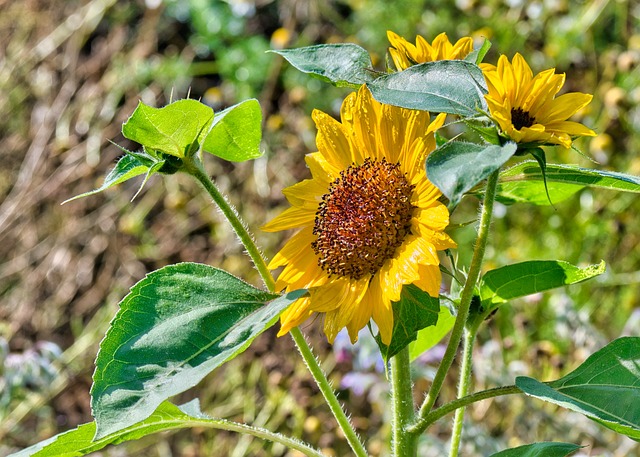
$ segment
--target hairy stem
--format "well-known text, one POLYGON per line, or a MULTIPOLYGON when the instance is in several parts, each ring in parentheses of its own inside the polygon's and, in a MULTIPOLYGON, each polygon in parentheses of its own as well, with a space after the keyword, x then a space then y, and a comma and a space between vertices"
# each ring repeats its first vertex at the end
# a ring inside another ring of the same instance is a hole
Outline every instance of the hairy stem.
POLYGON ((369 455, 341 406, 330 384, 300 330, 296 327, 290 331, 299 351, 307 365, 327 403, 341 428, 354 453, 359 457, 365 457, 369 455))
POLYGON ((190 159, 184 159, 184 171, 196 178, 213 200, 230 224, 249 255, 260 275, 267 289, 272 292, 275 290, 275 283, 270 273, 265 259, 255 243, 253 238, 246 226, 235 209, 225 198, 204 169, 202 162, 195 156, 190 159))
POLYGON ((390 362, 391 386, 391 397, 393 413, 392 434, 392 455, 396 457, 415 457, 417 454, 417 436, 408 434, 406 431, 407 427, 413 423, 415 419, 415 409, 413 399, 413 394, 410 369, 410 358, 408 345, 392 358, 390 362))
POLYGON ((499 387, 482 391, 454 400, 432 411, 424 417, 419 419, 416 423, 407 429, 407 432, 413 434, 420 434, 425 431, 428 426, 450 413, 456 410, 467 406, 476 402, 495 397, 523 393, 516 385, 499 387))
MULTIPOLYGON (((460 368, 458 389, 457 398, 462 398, 468 395, 471 380, 472 360, 473 345, 475 340, 476 332, 476 327, 471 330, 467 328, 464 333, 463 342, 463 352, 462 363, 460 368)), ((464 406, 456 409, 452 430, 452 436, 449 455, 451 457, 457 457, 461 440, 465 408, 464 406)))
POLYGON ((495 170, 488 178, 481 213, 478 233, 469 272, 462 292, 457 315, 443 359, 437 371, 430 389, 421 407, 418 415, 419 419, 425 418, 432 408, 439 394, 447 374, 454 360, 461 341, 469 313, 470 306, 474 293, 475 287, 479 277, 487 241, 499 174, 499 170, 495 170))
MULTIPOLYGON (((265 285, 270 292, 275 292, 275 282, 269 270, 265 259, 256 245, 254 240, 246 226, 241 220, 237 212, 224 197, 204 169, 201 161, 195 156, 190 159, 185 159, 183 170, 197 179, 226 217, 255 265, 265 285)), ((304 337, 298 328, 294 328, 290 332, 298 349, 349 443, 357 457, 366 457, 368 454, 347 417, 316 358, 304 337)))
MULTIPOLYGON (((277 433, 272 432, 266 429, 247 425, 222 419, 213 419, 200 421, 199 425, 203 427, 212 428, 246 434, 259 438, 286 446, 287 448, 296 450, 308 457, 326 457, 324 454, 305 443, 293 438, 277 433)), ((199 421, 192 421, 187 424, 192 427, 199 421)))

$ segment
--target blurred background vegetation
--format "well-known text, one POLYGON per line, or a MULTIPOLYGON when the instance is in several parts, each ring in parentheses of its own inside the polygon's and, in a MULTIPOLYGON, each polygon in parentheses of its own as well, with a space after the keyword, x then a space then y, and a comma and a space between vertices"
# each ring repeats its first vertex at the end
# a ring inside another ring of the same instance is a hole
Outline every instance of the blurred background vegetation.
MULTIPOLYGON (((96 187, 120 154, 110 141, 132 149, 119 130, 140 99, 157 107, 184 96, 203 100, 217 110, 253 96, 260 101, 264 117, 264 158, 237 166, 207 157, 209 170, 249 224, 267 255, 272 256, 284 240, 280 234, 261 233, 257 228, 287 206, 280 190, 308 175, 302 156, 315 150, 315 129, 309 115, 315 107, 336 115, 347 90, 333 88, 292 69, 267 49, 349 41, 367 48, 380 69, 387 48, 386 29, 412 40, 418 33, 430 40, 444 30, 452 41, 466 35, 494 42, 486 61, 495 62, 499 54, 522 53, 536 72, 552 67, 567 74, 567 90, 594 93, 594 100, 580 116, 599 136, 576 142, 598 165, 572 151, 548 150, 548 161, 640 174, 640 4, 634 0, 455 0, 241 0, 122 0, 0 0, 0 449, 1 456, 90 420, 89 391, 94 358, 101 338, 127 289, 151 270, 180 261, 197 261, 223 268, 257 285, 259 280, 229 228, 194 184, 180 176, 156 177, 132 203, 137 181, 103 194, 60 206, 62 200, 96 187)), ((609 269, 602 279, 511 303, 488 322, 478 341, 475 370, 477 389, 512 383, 519 373, 545 380, 563 375, 608 341, 623 334, 640 336, 640 204, 636 195, 586 190, 554 206, 497 206, 487 268, 530 259, 559 259, 582 265, 606 261, 609 269)), ((299 436, 337 457, 350 453, 288 338, 275 338, 275 330, 262 335, 248 351, 206 379, 199 387, 174 400, 179 403, 198 396, 207 413, 299 436)), ((585 445, 581 455, 615 456, 640 455, 638 446, 578 416, 526 398, 512 397, 482 402, 469 410, 464 456, 482 455, 527 442, 559 439, 585 445)), ((339 341, 335 348, 328 347, 317 320, 304 326, 373 456, 388 454, 384 379, 366 337, 354 348, 339 341)), ((100 452, 106 456, 294 456, 279 446, 222 432, 196 429, 153 437, 100 452)), ((421 456, 443 455, 451 418, 443 419, 423 438, 421 456)), ((415 381, 420 399, 439 357, 437 347, 416 365, 415 381)), ((468 196, 453 216, 454 224, 474 219, 478 201, 468 196)), ((475 229, 469 227, 451 232, 464 253, 470 249, 475 229)), ((455 388, 454 377, 443 395, 451 399, 455 388)))

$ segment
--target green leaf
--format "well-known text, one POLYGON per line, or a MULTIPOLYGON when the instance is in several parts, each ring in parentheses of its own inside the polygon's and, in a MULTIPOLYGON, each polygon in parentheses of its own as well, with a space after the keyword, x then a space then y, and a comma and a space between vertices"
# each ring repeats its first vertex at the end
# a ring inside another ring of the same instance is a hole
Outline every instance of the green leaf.
POLYGON ((502 146, 494 145, 481 145, 465 142, 451 141, 429 154, 426 163, 427 175, 430 181, 439 188, 450 201, 450 206, 455 206, 465 193, 500 167, 513 156, 517 149, 516 143, 509 142, 502 146))
POLYGON ((581 282, 599 275, 605 272, 605 262, 596 265, 580 268, 563 261, 529 261, 513 264, 489 271, 481 279, 480 294, 484 308, 520 297, 551 289, 581 282))
POLYGON ((435 325, 437 322, 440 307, 439 302, 439 298, 431 296, 414 285, 405 285, 402 289, 400 301, 393 303, 394 324, 391 342, 389 346, 383 344, 378 334, 376 339, 381 350, 382 355, 387 361, 410 343, 416 339, 419 330, 435 325))
POLYGON ((479 109, 487 110, 484 95, 487 91, 485 82, 482 72, 479 67, 472 63, 460 60, 448 60, 420 64, 412 66, 403 71, 384 75, 372 81, 367 84, 374 98, 382 103, 413 109, 454 114, 469 117, 478 114, 479 109))
POLYGON ((209 132, 204 140, 203 150, 229 161, 240 162, 256 158, 262 155, 260 150, 262 113, 258 101, 254 99, 250 99, 230 107, 216 114, 209 132))
POLYGON ((195 100, 183 99, 160 108, 149 107, 140 101, 132 116, 123 124, 122 132, 125 137, 141 144, 147 149, 158 151, 181 158, 191 155, 197 151, 213 120, 214 114, 211 108, 195 100))
POLYGON ((492 44, 489 40, 485 38, 481 47, 472 51, 464 60, 470 62, 474 63, 478 65, 482 62, 484 58, 490 49, 492 44))
POLYGON ((624 337, 615 340, 591 356, 574 371, 555 381, 543 383, 529 377, 516 377, 516 386, 528 395, 553 403, 583 414, 608 428, 636 440, 640 440, 640 337, 624 337))
POLYGON ((126 154, 118 160, 116 165, 106 176, 102 185, 96 189, 73 197, 63 202, 63 204, 77 199, 96 194, 118 184, 145 173, 149 170, 149 166, 146 165, 137 158, 130 154, 126 154))
MULTIPOLYGON (((589 187, 614 190, 627 192, 640 193, 640 177, 614 172, 582 168, 574 165, 546 165, 546 179, 550 195, 555 203, 570 197, 584 187, 589 187)), ((541 205, 549 204, 544 192, 544 177, 538 165, 533 161, 525 161, 501 173, 498 189, 497 200, 507 204, 525 202, 541 205)))
POLYGON ((546 159, 546 155, 543 149, 539 148, 534 148, 530 150, 531 154, 537 162, 539 166, 542 175, 545 192, 547 199, 550 205, 554 204, 553 203, 549 194, 547 178, 546 177, 546 168, 547 164, 546 159))
POLYGON ((131 292, 120 302, 120 308, 100 346, 91 394, 93 414, 97 423, 96 438, 101 438, 149 417, 161 402, 194 386, 210 372, 246 349, 253 339, 275 323, 281 312, 305 291, 297 291, 273 300, 278 296, 257 289, 224 271, 206 265, 191 263, 182 263, 165 267, 150 274, 131 288, 131 292))
POLYGON ((409 347, 411 360, 414 360, 440 342, 450 331, 452 329, 455 322, 455 317, 451 312, 448 307, 444 305, 440 305, 440 311, 439 311, 436 324, 422 329, 417 334, 416 340, 410 343, 409 347))
POLYGON ((493 454, 489 457, 566 457, 581 448, 576 444, 557 442, 539 442, 537 443, 529 444, 506 450, 493 454))
POLYGON ((348 43, 340 44, 325 44, 293 49, 277 50, 269 51, 283 56, 289 63, 302 72, 307 73, 338 87, 351 87, 356 88, 365 83, 373 80, 373 66, 368 52, 360 46, 348 43))
POLYGON ((199 403, 197 399, 181 406, 176 406, 168 402, 163 402, 152 415, 145 420, 97 440, 93 441, 96 430, 95 422, 84 424, 72 430, 58 435, 11 455, 10 457, 72 457, 86 455, 102 449, 111 444, 115 445, 123 442, 136 440, 148 435, 165 431, 195 427, 201 427, 235 431, 282 443, 293 449, 297 449, 307 455, 318 455, 309 446, 299 441, 258 428, 252 427, 222 419, 211 418, 200 412, 199 403))

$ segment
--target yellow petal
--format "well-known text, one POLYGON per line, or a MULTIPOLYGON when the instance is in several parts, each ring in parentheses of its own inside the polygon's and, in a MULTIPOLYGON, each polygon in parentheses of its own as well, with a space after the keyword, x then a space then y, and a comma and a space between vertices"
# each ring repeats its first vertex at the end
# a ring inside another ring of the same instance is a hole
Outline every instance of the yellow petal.
POLYGON ((419 268, 419 278, 412 283, 433 297, 438 297, 441 284, 441 273, 438 265, 421 265, 419 268))
POLYGON ((328 188, 319 181, 314 179, 309 180, 305 180, 288 187, 283 190, 283 193, 289 202, 294 206, 310 210, 317 211, 318 206, 321 201, 321 196, 328 192, 328 188))
POLYGON ((548 126, 552 123, 560 121, 564 121, 591 102, 593 96, 589 94, 579 93, 567 93, 556 98, 544 105, 540 110, 544 117, 537 119, 538 122, 543 123, 548 126))
POLYGON ((316 237, 312 233, 312 227, 303 229, 291 237, 273 258, 267 267, 270 269, 275 269, 288 263, 298 255, 306 250, 310 250, 310 246, 316 237))
POLYGON ((281 324, 281 328, 276 336, 280 337, 287 333, 293 328, 299 325, 312 315, 313 312, 309 309, 310 299, 307 295, 295 301, 282 313, 280 318, 281 324))
POLYGON ((284 211, 262 227, 261 230, 268 232, 273 232, 302 227, 308 225, 313 225, 315 218, 315 211, 304 208, 296 207, 290 207, 284 211))
MULTIPOLYGON (((368 288, 368 277, 360 280, 350 280, 347 294, 343 297, 341 305, 334 309, 327 311, 325 317, 324 330, 329 342, 333 343, 334 339, 342 328, 346 327, 348 323, 352 320, 360 303, 368 288)), ((314 297, 312 295, 312 307, 316 308, 313 304, 314 297)))
POLYGON ((314 110, 312 116, 318 130, 316 138, 316 144, 319 151, 329 163, 341 170, 349 166, 353 162, 350 143, 345 134, 340 123, 322 111, 314 110))
POLYGON ((374 277, 370 284, 371 291, 369 304, 371 305, 373 319, 378 327, 381 339, 383 343, 388 345, 391 341, 393 329, 393 316, 392 305, 385 292, 382 288, 379 280, 374 277))

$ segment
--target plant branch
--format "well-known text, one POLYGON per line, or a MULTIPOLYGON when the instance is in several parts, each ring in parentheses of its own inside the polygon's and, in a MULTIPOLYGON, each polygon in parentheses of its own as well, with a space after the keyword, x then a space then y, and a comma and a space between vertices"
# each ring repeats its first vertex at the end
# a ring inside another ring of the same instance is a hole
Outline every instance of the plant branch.
MULTIPOLYGON (((201 421, 197 424, 204 427, 213 428, 246 434, 276 443, 281 444, 290 449, 296 450, 309 457, 326 457, 320 451, 301 441, 278 433, 272 432, 266 429, 247 425, 222 419, 201 421)), ((194 426, 196 421, 191 421, 188 426, 194 426)))
POLYGON ((523 393, 516 385, 499 387, 482 391, 454 400, 432 411, 424 417, 419 419, 415 424, 407 429, 408 434, 409 433, 418 435, 425 431, 427 427, 446 415, 460 408, 462 408, 476 402, 495 397, 523 393))
MULTIPOLYGON (((463 352, 462 363, 460 368, 458 389, 457 398, 462 398, 468 395, 471 380, 472 360, 473 346, 477 332, 477 325, 471 329, 467 328, 464 333, 463 340, 463 352)), ((461 440, 465 408, 464 406, 456 409, 452 430, 452 437, 450 447, 449 457, 457 457, 461 440)))
POLYGON ((439 394, 447 374, 454 360, 460 344, 469 313, 470 305, 480 273, 488 236, 499 174, 499 169, 491 174, 487 181, 485 194, 481 212, 479 228, 469 272, 461 296, 458 312, 444 356, 435 376, 430 389, 420 409, 418 417, 423 420, 432 409, 439 394))

